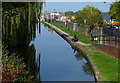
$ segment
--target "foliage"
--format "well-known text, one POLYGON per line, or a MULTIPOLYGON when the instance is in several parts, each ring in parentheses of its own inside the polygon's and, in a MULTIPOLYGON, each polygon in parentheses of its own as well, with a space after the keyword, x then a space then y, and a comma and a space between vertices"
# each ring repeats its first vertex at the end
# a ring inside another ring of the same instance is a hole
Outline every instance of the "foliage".
POLYGON ((74 15, 74 12, 72 11, 67 11, 66 10, 65 15, 74 15))
POLYGON ((81 25, 85 24, 84 23, 85 18, 85 14, 84 11, 78 11, 76 12, 76 16, 77 20, 76 18, 78 24, 81 25))
POLYGON ((2 48, 1 39, 0 42, 0 82, 2 79, 2 48))
POLYGON ((99 9, 92 7, 88 5, 88 6, 85 7, 81 10, 76 12, 76 16, 77 20, 76 18, 78 24, 81 25, 85 25, 89 28, 88 29, 92 30, 94 27, 99 25, 102 24, 102 18, 101 11, 99 9))
POLYGON ((33 76, 29 74, 29 72, 25 70, 26 65, 23 63, 22 64, 22 59, 21 59, 17 56, 15 55, 17 54, 13 54, 9 55, 9 51, 4 48, 3 47, 2 54, 2 65, 3 63, 2 72, 2 79, 3 83, 5 81, 32 81, 33 80, 33 76))
MULTIPOLYGON (((43 3, 44 2, 3 2, 2 5, 2 41, 3 39, 2 43, 3 43, 10 48, 15 47, 15 48, 20 46, 27 45, 32 39, 35 35, 35 32, 36 20, 38 17, 40 15, 43 3)), ((30 75, 30 72, 26 71, 26 65, 24 64, 22 59, 19 58, 23 57, 18 55, 20 54, 14 54, 3 48, 2 53, 2 61, 3 65, 2 78, 3 81, 31 81, 33 78, 34 77, 30 75)))
POLYGON ((110 15, 112 19, 117 19, 115 20, 120 21, 120 1, 118 2, 114 2, 111 4, 110 11, 110 15))
POLYGON ((28 44, 32 39, 35 35, 35 29, 36 21, 40 12, 41 11, 43 2, 18 2, 20 3, 16 2, 3 2, 2 5, 2 39, 5 44, 10 47, 16 47, 28 44))

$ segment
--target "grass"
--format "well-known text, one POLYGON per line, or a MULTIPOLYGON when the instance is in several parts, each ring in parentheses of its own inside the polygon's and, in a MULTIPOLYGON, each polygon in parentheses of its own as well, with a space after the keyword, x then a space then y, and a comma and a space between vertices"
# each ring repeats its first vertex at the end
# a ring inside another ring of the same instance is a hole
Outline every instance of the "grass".
POLYGON ((83 50, 88 53, 93 64, 96 68, 97 72, 101 73, 99 75, 100 78, 97 80, 102 81, 118 81, 118 61, 115 57, 114 59, 113 57, 101 52, 97 50, 92 46, 91 45, 89 46, 85 46, 75 43, 77 45, 83 50))
MULTIPOLYGON (((89 54, 91 60, 93 65, 94 65, 96 69, 95 70, 100 73, 97 75, 99 76, 98 81, 118 81, 118 61, 120 61, 115 58, 113 58, 113 57, 101 52, 93 47, 92 45, 87 46, 78 44, 79 43, 74 42, 72 42, 78 46, 84 51, 88 54, 89 54)), ((76 35, 81 42, 89 44, 91 43, 90 38, 91 37, 85 36, 77 32, 71 31, 73 30, 68 30, 67 28, 57 24, 51 23, 53 25, 59 28, 65 32, 70 34, 71 35, 76 34, 76 35)))
POLYGON ((49 23, 59 28, 65 32, 71 35, 74 35, 75 34, 81 42, 88 44, 91 44, 92 43, 90 37, 84 35, 78 32, 76 32, 67 28, 60 25, 53 23, 49 23))

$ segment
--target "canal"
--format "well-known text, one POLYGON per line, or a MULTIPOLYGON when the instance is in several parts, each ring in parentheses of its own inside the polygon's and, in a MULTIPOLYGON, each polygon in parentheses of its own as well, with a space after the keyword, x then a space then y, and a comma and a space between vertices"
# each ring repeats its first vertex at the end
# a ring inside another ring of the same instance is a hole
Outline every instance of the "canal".
POLYGON ((94 77, 92 70, 88 62, 80 53, 76 52, 74 52, 74 48, 73 50, 67 41, 66 41, 54 31, 49 27, 46 25, 42 23, 37 23, 36 26, 36 34, 35 36, 29 44, 30 49, 32 46, 32 50, 30 51, 26 51, 22 52, 26 55, 25 59, 26 57, 27 62, 30 67, 29 68, 33 73, 35 76, 35 81, 93 81, 95 80, 94 77), (29 53, 24 53, 27 52, 29 53), (33 58, 35 59, 30 59, 33 58), (32 51, 34 52, 31 52, 32 51))

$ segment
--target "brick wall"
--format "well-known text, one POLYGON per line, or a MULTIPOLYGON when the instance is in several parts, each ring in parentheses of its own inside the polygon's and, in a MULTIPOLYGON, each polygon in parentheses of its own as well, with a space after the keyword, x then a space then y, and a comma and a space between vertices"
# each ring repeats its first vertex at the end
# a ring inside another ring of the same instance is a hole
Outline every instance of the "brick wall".
POLYGON ((93 44, 94 47, 99 50, 107 54, 117 58, 120 60, 120 48, 109 46, 97 44, 93 44))

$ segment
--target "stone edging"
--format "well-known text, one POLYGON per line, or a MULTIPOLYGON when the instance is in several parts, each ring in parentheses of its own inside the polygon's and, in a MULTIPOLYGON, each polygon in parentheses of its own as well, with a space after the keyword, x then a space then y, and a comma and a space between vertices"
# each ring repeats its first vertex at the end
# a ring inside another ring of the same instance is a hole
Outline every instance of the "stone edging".
POLYGON ((74 51, 75 50, 82 54, 85 59, 87 59, 90 64, 91 68, 92 68, 94 76, 96 83, 98 80, 98 78, 97 71, 96 71, 94 66, 93 65, 91 60, 90 59, 89 55, 81 49, 76 45, 69 39, 64 36, 68 35, 70 34, 68 34, 65 32, 64 32, 58 28, 54 26, 47 22, 43 22, 49 26, 63 38, 70 44, 73 49, 74 47, 74 51))

